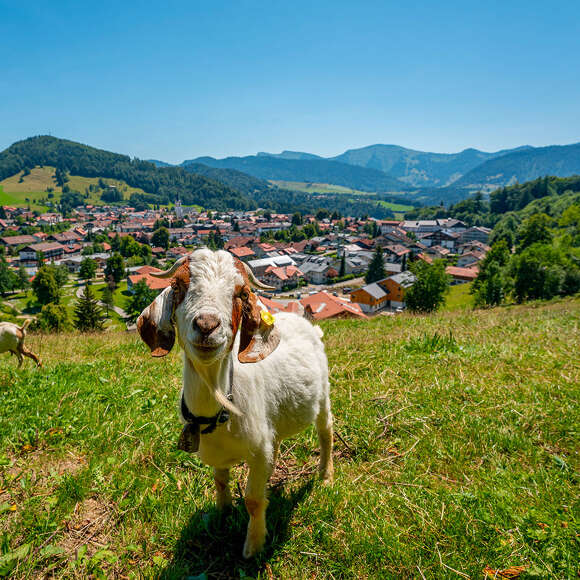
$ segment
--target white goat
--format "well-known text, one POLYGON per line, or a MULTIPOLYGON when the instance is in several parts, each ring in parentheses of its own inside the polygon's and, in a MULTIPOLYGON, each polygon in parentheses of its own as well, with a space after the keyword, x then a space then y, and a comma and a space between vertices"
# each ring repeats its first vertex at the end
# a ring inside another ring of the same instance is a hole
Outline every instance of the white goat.
POLYGON ((32 320, 26 319, 21 327, 13 323, 7 322, 0 322, 0 353, 6 352, 10 352, 18 357, 19 361, 19 368, 22 364, 23 360, 23 356, 33 359, 39 367, 42 366, 40 361, 36 355, 27 349, 24 345, 24 339, 26 335, 26 329, 32 320))
POLYGON ((213 467, 219 509, 230 505, 229 468, 245 460, 250 469, 245 494, 245 504, 250 517, 243 552, 244 557, 250 558, 263 548, 266 534, 266 485, 273 471, 281 440, 297 433, 315 422, 321 449, 319 471, 323 482, 333 481, 332 448, 332 417, 330 407, 327 361, 321 337, 322 331, 295 314, 281 313, 274 318, 264 310, 252 287, 270 288, 258 282, 249 268, 227 252, 200 249, 179 260, 172 268, 157 277, 172 277, 172 282, 139 317, 137 326, 142 338, 150 348, 153 356, 165 356, 173 346, 176 336, 184 352, 184 362, 181 412, 184 425, 179 447, 191 451, 198 451, 200 459, 213 467))

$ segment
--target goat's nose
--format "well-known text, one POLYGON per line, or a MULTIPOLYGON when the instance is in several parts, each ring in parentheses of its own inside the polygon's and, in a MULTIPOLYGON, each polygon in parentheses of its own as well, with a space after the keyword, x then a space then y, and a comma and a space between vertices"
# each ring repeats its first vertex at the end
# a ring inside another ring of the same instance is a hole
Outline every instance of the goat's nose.
POLYGON ((220 326, 220 320, 218 316, 214 314, 205 313, 197 316, 194 321, 194 326, 198 329, 200 333, 207 336, 220 326))

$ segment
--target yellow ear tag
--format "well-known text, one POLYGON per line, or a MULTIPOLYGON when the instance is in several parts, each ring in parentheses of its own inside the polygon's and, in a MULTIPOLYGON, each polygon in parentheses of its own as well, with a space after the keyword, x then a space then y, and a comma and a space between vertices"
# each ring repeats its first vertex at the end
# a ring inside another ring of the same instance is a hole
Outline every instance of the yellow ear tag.
POLYGON ((273 315, 266 310, 261 310, 261 319, 265 325, 269 327, 274 325, 275 320, 273 315))

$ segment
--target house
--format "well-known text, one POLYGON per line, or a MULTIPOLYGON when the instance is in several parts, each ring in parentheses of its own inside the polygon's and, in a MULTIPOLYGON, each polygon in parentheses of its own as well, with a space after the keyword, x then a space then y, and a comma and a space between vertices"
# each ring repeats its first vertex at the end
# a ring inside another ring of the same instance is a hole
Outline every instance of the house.
POLYGON ((295 266, 296 264, 290 256, 286 255, 282 255, 280 256, 271 257, 249 261, 248 264, 257 278, 261 279, 269 266, 278 267, 295 266))
POLYGON ((461 233, 461 242, 465 243, 473 240, 481 242, 486 245, 492 230, 488 228, 476 226, 467 229, 461 233))
POLYGON ((289 266, 278 267, 269 266, 266 270, 262 278, 265 283, 275 287, 278 291, 284 288, 292 288, 298 286, 302 279, 304 279, 304 274, 295 266, 289 266))
POLYGON ((127 288, 131 293, 133 290, 133 286, 142 280, 144 280, 146 284, 150 289, 160 291, 171 285, 171 280, 158 278, 151 276, 151 272, 161 272, 160 269, 150 266, 142 266, 129 275, 127 279, 127 288))
POLYGON ((353 290, 350 294, 350 298, 351 302, 359 304, 365 313, 371 313, 380 310, 388 305, 388 292, 381 286, 375 282, 358 289, 353 290))
POLYGON ((39 237, 34 235, 18 235, 16 236, 9 236, 0 238, 0 243, 7 248, 15 248, 20 245, 36 244, 42 240, 39 237))
POLYGON ((460 237, 460 233, 449 233, 443 230, 427 233, 421 236, 419 241, 424 245, 428 247, 435 246, 441 246, 453 251, 456 245, 459 241, 460 237))
POLYGON ((83 240, 83 236, 73 231, 67 231, 60 233, 55 233, 48 236, 47 241, 52 241, 57 242, 64 245, 72 246, 83 240))
POLYGON ((404 300, 406 291, 416 282, 416 276, 409 271, 406 271, 399 274, 394 275, 378 282, 378 283, 388 294, 388 305, 392 308, 405 308, 405 300, 404 300))
POLYGON ((406 261, 411 253, 411 250, 404 246, 400 244, 391 244, 383 247, 384 254, 386 258, 389 262, 402 264, 406 261))
POLYGON ((260 295, 259 298, 260 303, 272 314, 275 314, 281 312, 293 312, 299 314, 301 317, 303 314, 303 308, 301 304, 297 301, 290 301, 285 305, 279 302, 272 300, 266 296, 260 295))
POLYGON ((42 253, 45 260, 51 262, 62 259, 65 253, 65 247, 61 244, 57 242, 41 242, 43 243, 34 244, 26 246, 20 250, 19 255, 21 264, 30 266, 37 264, 37 257, 38 253, 42 253))
POLYGON ((460 284, 474 281, 477 277, 478 273, 478 268, 465 268, 450 266, 445 269, 447 274, 452 277, 451 285, 460 284))
POLYGON ((478 264, 480 260, 482 260, 485 254, 477 251, 473 251, 471 252, 467 252, 461 255, 457 260, 456 266, 460 268, 469 268, 473 266, 478 264))
POLYGON ((336 319, 352 318, 365 319, 367 318, 358 304, 352 303, 344 298, 332 295, 325 291, 322 291, 300 300, 300 304, 304 307, 304 317, 311 320, 336 319))
POLYGON ((244 262, 255 259, 256 255, 254 251, 250 248, 245 246, 241 246, 237 247, 231 247, 228 251, 237 258, 244 262))

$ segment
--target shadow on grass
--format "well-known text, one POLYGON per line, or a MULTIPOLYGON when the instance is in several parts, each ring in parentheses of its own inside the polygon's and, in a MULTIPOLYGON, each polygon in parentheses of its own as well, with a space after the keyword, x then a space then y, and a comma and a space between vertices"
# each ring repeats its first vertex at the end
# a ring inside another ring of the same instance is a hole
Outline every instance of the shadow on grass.
POLYGON ((245 538, 248 516, 242 498, 237 498, 233 508, 222 513, 213 507, 207 512, 196 512, 182 531, 181 536, 177 543, 172 560, 166 569, 159 574, 158 578, 162 580, 176 580, 189 576, 206 575, 208 579, 238 579, 245 576, 254 577, 266 570, 267 563, 287 541, 289 534, 289 525, 293 512, 297 506, 311 491, 314 482, 312 477, 299 487, 286 493, 283 488, 275 488, 270 491, 267 515, 268 534, 263 552, 253 559, 246 560, 241 556, 245 538))

